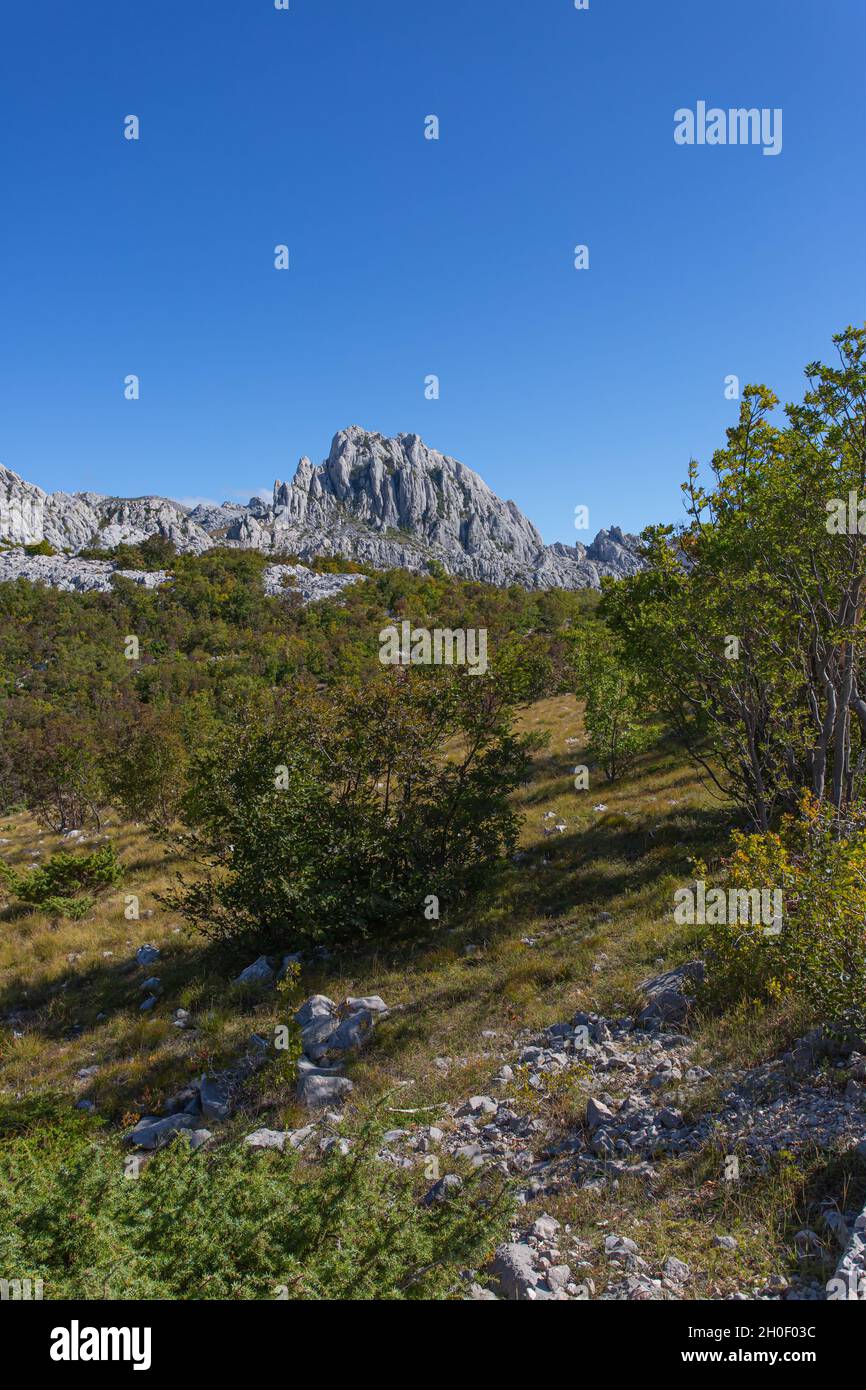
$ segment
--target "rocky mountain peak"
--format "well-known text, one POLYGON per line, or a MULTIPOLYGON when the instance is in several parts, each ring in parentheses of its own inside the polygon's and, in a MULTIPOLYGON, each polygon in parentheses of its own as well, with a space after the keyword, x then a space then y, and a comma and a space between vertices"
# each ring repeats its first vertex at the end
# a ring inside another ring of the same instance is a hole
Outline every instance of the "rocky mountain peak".
POLYGON ((216 543, 258 549, 269 554, 296 554, 304 559, 337 554, 383 568, 427 569, 435 562, 447 572, 500 585, 518 583, 530 588, 597 588, 602 574, 625 575, 640 567, 637 539, 616 528, 600 532, 591 546, 545 545, 537 529, 513 501, 499 498, 478 474, 464 464, 427 446, 416 433, 388 437, 355 424, 335 434, 327 457, 319 466, 302 456, 291 482, 276 481, 270 502, 254 496, 248 504, 201 505, 191 510, 170 499, 154 496, 127 499, 91 493, 47 493, 5 468, 0 468, 0 540, 20 545, 46 540, 56 548, 74 553, 86 548, 108 549, 121 542, 137 543, 156 533, 173 541, 180 551, 199 553, 216 543))

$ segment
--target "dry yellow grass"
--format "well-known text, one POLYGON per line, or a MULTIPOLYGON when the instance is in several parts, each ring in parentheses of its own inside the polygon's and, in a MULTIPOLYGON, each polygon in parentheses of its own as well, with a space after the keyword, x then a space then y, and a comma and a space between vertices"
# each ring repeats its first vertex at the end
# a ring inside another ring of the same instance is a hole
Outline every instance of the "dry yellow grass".
MULTIPOLYGON (((535 758, 533 777, 515 798, 524 818, 520 861, 471 920, 442 919, 437 940, 414 951, 366 950, 304 973, 304 993, 381 993, 390 1004, 403 1006, 355 1070, 371 1090, 411 1082, 418 1092, 442 1099, 443 1082, 434 1057, 477 1055, 482 1029, 510 1036, 517 1028, 547 1024, 581 1006, 627 1003, 631 986, 662 955, 682 953, 658 887, 668 874, 686 871, 688 832, 704 820, 716 827, 704 791, 678 760, 661 758, 618 785, 575 792, 572 769, 581 758, 582 725, 574 697, 562 696, 533 705, 522 717, 523 727, 547 734, 550 742, 535 758), (559 819, 567 823, 565 833, 546 834, 559 819)), ((216 955, 155 901, 180 866, 140 828, 109 822, 105 828, 124 863, 125 881, 80 922, 50 921, 44 914, 4 911, 0 936, 0 1011, 20 1013, 19 1038, 2 1033, 2 1088, 6 1094, 48 1087, 86 1095, 112 1117, 142 1107, 193 1070, 231 1056, 249 1033, 275 1024, 286 1003, 271 994, 259 998, 234 991, 228 980, 243 962, 216 955), (160 948, 162 958, 154 968, 164 993, 154 1014, 140 1014, 142 970, 130 968, 137 948, 147 942, 160 948), (198 1026, 193 1035, 171 1026, 176 1007, 190 1008, 198 1026), (141 919, 126 920, 125 895, 139 896, 141 919), (97 1078, 82 1086, 75 1073, 96 1064, 97 1078)), ((4 858, 20 869, 36 848, 46 857, 64 844, 23 815, 0 824, 4 858)))
MULTIPOLYGON (((446 911, 435 938, 409 948, 365 949, 304 971, 300 994, 381 994, 395 1011, 349 1067, 360 1106, 430 1107, 488 1087, 499 1058, 510 1056, 514 1034, 567 1018, 578 1008, 626 1012, 638 980, 695 952, 694 930, 675 926, 671 911, 673 888, 690 877, 689 856, 714 853, 725 839, 729 814, 713 800, 678 753, 662 750, 613 787, 594 779, 589 791, 575 791, 573 768, 586 760, 579 706, 569 695, 534 704, 522 717, 522 727, 548 735, 548 745, 535 756, 532 778, 515 796, 523 818, 520 856, 471 918, 451 919, 446 911)), ((0 1103, 47 1091, 91 1099, 111 1126, 151 1109, 197 1073, 237 1056, 253 1031, 268 1033, 291 1012, 292 1000, 276 993, 237 990, 229 981, 246 959, 229 959, 190 934, 154 898, 180 867, 141 828, 107 824, 124 866, 125 881, 82 922, 53 922, 40 913, 20 914, 7 907, 0 919, 0 1016, 16 1011, 19 1022, 0 1030, 0 1103), (142 969, 130 968, 137 948, 145 942, 158 946, 162 998, 152 1014, 140 1013, 142 969), (176 1007, 190 1009, 197 1028, 187 1033, 171 1024, 176 1007), (142 916, 135 922, 123 916, 126 894, 137 894, 142 916), (79 1081, 78 1071, 96 1065, 96 1075, 79 1081)), ((743 1237, 741 1254, 723 1270, 711 1243, 712 1216, 728 1198, 696 1163, 668 1164, 663 1188, 651 1201, 639 1186, 590 1200, 579 1191, 557 1200, 552 1210, 570 1225, 591 1273, 607 1278, 600 1251, 604 1232, 621 1228, 661 1258, 669 1252, 698 1263, 707 1276, 691 1297, 732 1289, 746 1276, 758 1281, 784 1262, 788 1227, 806 1177, 741 1192, 744 1209, 730 1217, 743 1237)), ((698 1037, 707 1057, 745 1060, 771 1052, 786 1021, 766 1016, 760 1019, 698 1020, 698 1037)), ((290 1087, 269 1071, 250 1093, 231 1134, 253 1117, 273 1125, 302 1122, 290 1087)), ((22 815, 0 822, 3 856, 20 869, 38 848, 45 857, 62 843, 22 815)), ((562 1098, 555 1120, 564 1125, 583 1102, 579 1093, 562 1098)))

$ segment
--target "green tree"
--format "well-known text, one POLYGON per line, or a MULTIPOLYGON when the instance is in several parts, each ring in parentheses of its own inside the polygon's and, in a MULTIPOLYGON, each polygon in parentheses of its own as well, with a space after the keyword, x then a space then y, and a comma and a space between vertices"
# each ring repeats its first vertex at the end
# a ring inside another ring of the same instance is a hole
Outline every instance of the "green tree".
POLYGON ((188 754, 178 711, 166 704, 137 706, 128 702, 120 717, 115 719, 101 759, 102 774, 109 796, 127 819, 148 823, 158 828, 166 828, 174 818, 185 787, 188 754))
POLYGON ((859 688, 863 647, 862 614, 866 557, 860 525, 839 525, 839 509, 866 492, 866 329, 849 329, 835 338, 841 366, 810 365, 804 403, 787 407, 787 426, 778 429, 769 418, 778 401, 766 387, 752 386, 745 390, 738 423, 712 461, 714 486, 704 490, 693 462, 685 488, 688 523, 677 535, 664 526, 646 532, 648 568, 620 585, 605 587, 603 611, 629 657, 640 670, 657 705, 714 782, 741 805, 755 826, 766 831, 779 811, 796 807, 802 787, 831 804, 839 817, 854 800, 863 774, 866 705, 859 688))
POLYGON ((600 623, 585 627, 576 640, 573 658, 575 693, 585 706, 584 721, 591 756, 603 772, 607 781, 612 782, 630 768, 641 753, 651 747, 657 736, 656 728, 647 724, 646 696, 635 670, 625 662, 614 638, 600 623))
POLYGON ((20 775, 23 794, 38 821, 57 834, 91 825, 101 828, 101 816, 107 797, 100 770, 96 729, 86 719, 52 714, 41 725, 27 731, 22 741, 23 753, 20 775))
POLYGON ((413 924, 417 931, 436 919, 425 917, 425 903, 434 895, 445 908, 478 891, 516 842, 518 823, 508 795, 526 776, 531 738, 515 735, 509 724, 522 677, 515 662, 497 681, 449 668, 387 670, 362 685, 341 686, 329 691, 298 690, 280 701, 270 715, 246 714, 242 724, 195 758, 181 812, 190 828, 179 844, 205 870, 198 882, 181 881, 165 900, 213 938, 259 938, 266 944, 358 939, 413 924))

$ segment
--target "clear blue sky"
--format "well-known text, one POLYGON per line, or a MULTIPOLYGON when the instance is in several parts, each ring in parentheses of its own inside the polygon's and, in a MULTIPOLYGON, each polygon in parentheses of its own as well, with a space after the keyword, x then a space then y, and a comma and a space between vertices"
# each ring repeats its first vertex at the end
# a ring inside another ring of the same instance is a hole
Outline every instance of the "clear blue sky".
POLYGON ((799 392, 803 364, 831 352, 831 333, 864 317, 865 192, 864 0, 592 0, 584 13, 569 0, 296 0, 282 13, 269 0, 19 1, 2 7, 0 54, 3 212, 0 218, 0 461, 46 488, 242 499, 292 474, 301 453, 321 461, 336 430, 354 422, 385 433, 412 432, 467 463, 526 511, 548 539, 574 540, 574 506, 589 505, 593 530, 616 522, 630 529, 680 515, 680 487, 690 455, 707 458, 737 410, 724 396, 724 376, 767 381, 785 399, 799 392), (752 147, 677 147, 673 111, 702 99, 713 105, 783 108, 783 152, 775 159, 752 147), (126 373, 141 375, 141 400, 122 399, 126 373), (574 244, 590 245, 590 271, 573 270, 574 244), (290 245, 291 270, 273 269, 275 244, 290 245), (123 139, 125 115, 141 117, 140 142, 123 139), (424 141, 424 116, 440 117, 441 141, 424 141), (441 377, 441 399, 424 400, 424 377, 441 377))

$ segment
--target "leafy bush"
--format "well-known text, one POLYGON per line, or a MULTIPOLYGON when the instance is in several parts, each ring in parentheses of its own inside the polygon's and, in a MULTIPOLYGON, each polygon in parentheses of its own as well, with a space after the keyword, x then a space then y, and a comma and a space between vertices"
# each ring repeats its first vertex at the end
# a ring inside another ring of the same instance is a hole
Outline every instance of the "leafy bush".
POLYGON ((66 1106, 0 1138, 0 1266, 9 1278, 43 1279, 47 1299, 231 1299, 235 1300, 440 1299, 460 1294, 462 1269, 482 1264, 502 1235, 511 1205, 504 1181, 472 1174, 451 1201, 424 1206, 419 1199, 428 1184, 420 1174, 404 1173, 376 1160, 381 1136, 371 1127, 359 1137, 346 1157, 336 1152, 310 1165, 293 1152, 253 1154, 245 1145, 233 1143, 192 1153, 181 1140, 153 1157, 135 1179, 124 1175, 124 1154, 117 1142, 97 1137, 92 1123, 73 1116, 66 1106))
POLYGON ((778 833, 734 835, 735 850, 727 864, 728 884, 736 889, 779 888, 783 896, 782 930, 778 935, 768 934, 760 922, 710 926, 707 937, 711 963, 707 992, 722 1005, 741 999, 783 999, 787 996, 805 1001, 822 1021, 849 1024, 858 1029, 866 1025, 866 823, 848 824, 846 834, 839 835, 833 810, 804 795, 800 814, 784 817, 778 833))
POLYGON ((173 820, 185 785, 187 751, 178 714, 167 702, 134 708, 118 702, 116 719, 108 734, 105 750, 100 760, 103 781, 108 795, 127 820, 148 823, 156 828, 164 828, 173 820))
POLYGON ((51 557, 56 556, 58 552, 47 540, 43 539, 42 541, 25 545, 24 549, 27 556, 44 556, 51 557))
POLYGON ((770 831, 780 814, 796 810, 802 788, 832 803, 842 818, 862 793, 866 753, 866 700, 861 686, 864 652, 863 595, 866 590, 866 529, 856 517, 843 519, 852 499, 862 495, 866 470, 866 326, 835 335, 838 364, 811 363, 805 368, 809 387, 800 403, 786 406, 787 423, 772 423, 778 400, 766 386, 745 386, 737 424, 727 430, 726 444, 712 455, 712 485, 703 487, 698 462, 692 461, 684 487, 688 520, 684 530, 656 526, 644 532, 646 568, 619 584, 603 580, 603 612, 652 694, 660 712, 713 783, 742 807, 758 831, 770 831))
POLYGON ((16 739, 14 730, 10 730, 11 741, 20 745, 15 751, 20 758, 19 783, 29 807, 40 824, 58 834, 92 825, 99 829, 105 792, 99 764, 99 749, 94 730, 83 721, 66 712, 57 712, 34 729, 29 729, 16 739))
POLYGON ((52 915, 79 920, 93 907, 96 894, 121 882, 122 870, 113 846, 107 845, 91 854, 81 855, 59 852, 51 856, 47 863, 20 874, 0 860, 0 877, 5 881, 10 892, 28 907, 41 910, 52 915))
POLYGON ((629 668, 621 658, 615 641, 603 626, 595 625, 584 630, 577 639, 574 657, 575 692, 585 705, 584 723, 588 737, 590 755, 602 770, 607 781, 612 782, 629 769, 640 755, 654 744, 657 731, 646 723, 646 699, 634 670, 629 668))
POLYGON ((120 543, 113 547, 103 549, 98 547, 85 548, 78 552, 81 558, 114 563, 120 570, 147 571, 170 570, 177 559, 177 551, 173 542, 156 533, 138 544, 120 543))
POLYGON ((413 921, 421 929, 431 894, 448 907, 479 890, 516 842, 519 823, 507 797, 526 775, 532 738, 511 733, 510 712, 524 676, 517 665, 493 679, 447 668, 388 670, 364 685, 344 685, 331 692, 299 691, 270 714, 245 714, 243 727, 219 738, 194 761, 181 815, 193 831, 180 838, 180 848, 206 870, 198 883, 181 883, 163 899, 212 938, 259 937, 265 945, 354 940, 413 921))

